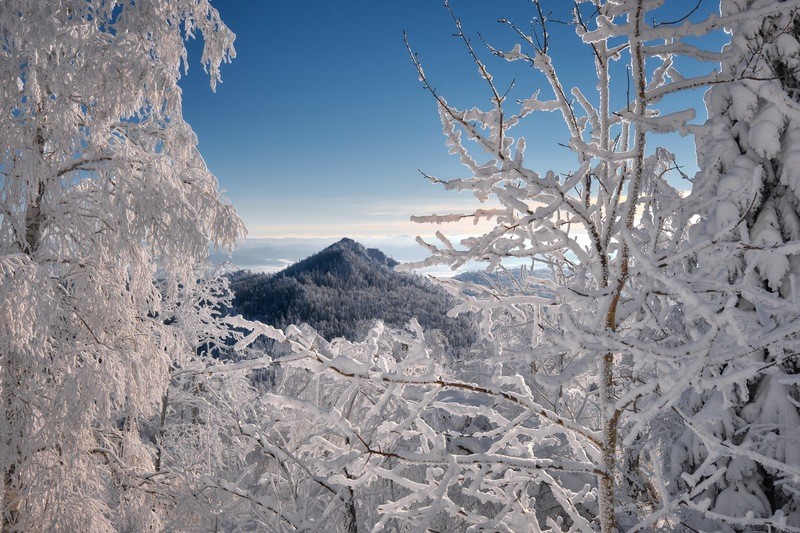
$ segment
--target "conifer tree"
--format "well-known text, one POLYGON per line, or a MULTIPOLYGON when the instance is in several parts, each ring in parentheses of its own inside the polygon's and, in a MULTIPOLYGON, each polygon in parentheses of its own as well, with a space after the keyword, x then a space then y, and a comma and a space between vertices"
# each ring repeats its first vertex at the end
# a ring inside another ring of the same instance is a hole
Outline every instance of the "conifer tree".
POLYGON ((800 13, 792 5, 761 17, 740 17, 744 13, 766 9, 782 3, 762 0, 723 1, 721 6, 721 14, 738 20, 726 29, 732 36, 722 62, 722 76, 736 80, 713 87, 706 95, 708 119, 698 135, 697 150, 700 169, 691 196, 699 201, 716 200, 709 210, 696 210, 702 220, 693 227, 689 247, 699 247, 690 275, 716 296, 711 308, 731 305, 737 319, 717 342, 728 347, 728 356, 704 370, 704 380, 677 411, 689 424, 670 455, 675 483, 686 499, 685 524, 702 529, 749 531, 800 527, 800 486, 797 475, 800 464, 800 418, 798 389, 800 310, 797 299, 800 270, 800 157, 800 13))

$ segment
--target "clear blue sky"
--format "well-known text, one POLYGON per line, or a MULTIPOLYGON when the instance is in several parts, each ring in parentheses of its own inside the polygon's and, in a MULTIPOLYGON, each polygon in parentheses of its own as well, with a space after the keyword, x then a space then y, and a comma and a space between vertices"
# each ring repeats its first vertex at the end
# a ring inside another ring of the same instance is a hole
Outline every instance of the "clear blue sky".
MULTIPOLYGON (((417 169, 445 178, 465 176, 465 170, 447 153, 434 100, 421 87, 401 38, 405 29, 433 84, 452 104, 487 107, 490 97, 459 41, 452 36, 454 29, 449 14, 437 0, 348 0, 337 2, 326 0, 217 0, 214 4, 236 36, 237 59, 222 69, 223 82, 213 94, 200 67, 197 44, 190 46, 190 74, 183 80, 185 116, 199 135, 201 152, 247 225, 251 237, 346 236, 358 237, 426 233, 430 230, 408 222, 409 215, 453 211, 473 203, 472 197, 445 191, 423 179, 417 169)), ((495 21, 502 16, 524 24, 533 14, 531 3, 525 0, 453 0, 468 34, 480 32, 493 44, 508 47, 516 41, 510 31, 495 21)), ((568 151, 557 144, 567 140, 558 114, 540 114, 528 131, 527 165, 538 170, 569 170, 573 161, 568 151)), ((565 84, 591 88, 593 71, 591 50, 579 44, 570 27, 551 23, 552 55, 565 84)), ((528 97, 536 87, 543 87, 541 78, 520 63, 508 64, 485 56, 501 88, 516 80, 510 99, 528 97)), ((691 140, 685 139, 673 145, 689 168, 695 163, 691 140)), ((569 1, 551 0, 554 18, 568 19, 569 1)), ((672 5, 681 10, 695 3, 673 0, 672 5)), ((714 1, 705 0, 704 12, 717 8, 714 1)), ((701 105, 699 93, 691 96, 693 106, 701 105)))

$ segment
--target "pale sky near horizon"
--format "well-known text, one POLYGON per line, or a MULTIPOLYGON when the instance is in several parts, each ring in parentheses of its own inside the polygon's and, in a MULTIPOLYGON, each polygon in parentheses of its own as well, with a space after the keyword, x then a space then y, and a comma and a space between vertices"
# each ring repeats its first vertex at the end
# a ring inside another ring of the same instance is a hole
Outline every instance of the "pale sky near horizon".
MULTIPOLYGON (((322 0, 264 1, 218 0, 213 3, 236 36, 237 59, 222 68, 223 82, 213 94, 199 65, 198 44, 190 45, 190 72, 182 82, 185 116, 198 134, 201 153, 247 225, 250 237, 375 237, 432 233, 438 228, 409 223, 409 215, 457 212, 478 204, 472 196, 446 191, 422 178, 419 169, 444 179, 468 175, 455 158, 447 153, 435 102, 421 87, 402 40, 404 29, 423 63, 427 75, 446 99, 459 107, 489 106, 489 94, 459 41, 452 36, 454 29, 450 16, 438 0, 373 1, 369 0, 326 1, 322 0)), ((509 48, 517 39, 495 20, 503 16, 524 25, 535 13, 527 0, 486 1, 453 0, 453 6, 480 50, 478 32, 495 45, 509 48)), ((558 145, 568 139, 558 114, 545 112, 528 123, 526 164, 537 171, 567 171, 575 165, 569 150, 558 145)), ((569 26, 551 22, 552 56, 565 84, 591 89, 594 80, 591 50, 580 44, 569 26)), ((482 54, 501 88, 516 80, 508 100, 529 97, 539 86, 547 96, 542 78, 520 63, 509 64, 482 54)), ((667 142, 691 174, 695 165, 692 139, 672 137, 667 142)), ((554 0, 543 2, 555 18, 568 19, 568 2, 554 0)), ((668 105, 692 105, 703 118, 702 93, 698 91, 668 105)), ((695 16, 704 18, 718 3, 707 0, 695 16)), ((449 233, 468 233, 470 225, 446 228, 449 233)), ((685 2, 671 2, 671 9, 690 9, 685 2)), ((683 15, 675 10, 664 16, 683 15)))

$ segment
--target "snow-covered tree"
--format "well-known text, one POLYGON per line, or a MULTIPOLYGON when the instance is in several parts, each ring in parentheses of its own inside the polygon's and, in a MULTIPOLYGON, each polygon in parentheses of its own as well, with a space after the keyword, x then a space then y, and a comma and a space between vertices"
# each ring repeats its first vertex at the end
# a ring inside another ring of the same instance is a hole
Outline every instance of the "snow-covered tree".
POLYGON ((0 196, 0 358, 2 510, 3 530, 158 530, 160 517, 154 495, 156 446, 143 436, 142 422, 158 418, 170 379, 170 367, 179 367, 207 338, 208 328, 186 327, 189 313, 202 313, 202 306, 186 301, 198 295, 209 243, 229 247, 244 230, 232 206, 219 195, 217 184, 196 149, 196 136, 182 117, 179 78, 188 58, 184 39, 203 34, 202 63, 210 75, 212 88, 219 80, 219 65, 233 56, 233 37, 207 0, 158 1, 68 0, 6 3, 0 9, 0 173, 3 187, 0 196))
POLYGON ((800 11, 788 3, 761 0, 733 1, 722 1, 722 16, 738 20, 725 27, 732 37, 722 62, 722 74, 738 81, 713 87, 706 95, 708 119, 698 135, 697 150, 700 169, 691 196, 698 203, 714 198, 713 205, 695 210, 701 219, 694 227, 688 249, 693 252, 689 267, 695 285, 706 289, 706 311, 711 315, 728 313, 736 317, 706 351, 710 364, 703 373, 704 379, 677 410, 688 425, 670 455, 676 491, 686 500, 683 522, 698 529, 751 531, 800 528, 800 416, 797 384, 800 317, 797 294, 800 271, 800 173, 797 166, 800 149, 800 11), (743 13, 768 10, 762 17, 738 17, 743 13))
MULTIPOLYGON (((663 370, 654 352, 670 340, 659 334, 666 309, 657 293, 661 283, 650 271, 652 256, 670 255, 681 241, 686 221, 678 210, 679 195, 666 179, 676 162, 666 150, 647 150, 649 134, 666 131, 686 131, 686 123, 694 117, 691 109, 662 117, 657 106, 665 96, 705 81, 680 77, 673 63, 674 53, 706 54, 681 40, 681 31, 649 22, 661 2, 583 2, 573 11, 575 30, 593 52, 597 74, 597 95, 586 95, 581 88, 565 88, 550 58, 547 27, 542 20, 540 36, 525 35, 514 23, 508 23, 523 39, 523 46, 495 53, 506 60, 527 62, 542 74, 550 97, 541 101, 538 89, 520 103, 519 111, 510 112, 508 103, 459 25, 458 30, 491 94, 491 109, 456 109, 437 93, 420 67, 420 77, 437 99, 448 145, 475 176, 468 179, 446 181, 446 188, 473 191, 482 203, 491 197, 501 207, 457 215, 421 217, 417 220, 436 223, 458 218, 491 219, 497 224, 488 234, 462 241, 460 248, 440 234, 441 248, 424 242, 434 254, 427 264, 442 262, 457 266, 468 260, 489 260, 492 269, 505 258, 529 258, 532 265, 548 268, 551 274, 535 281, 550 291, 472 299, 467 306, 484 312, 488 332, 498 307, 522 315, 521 308, 530 308, 535 319, 518 323, 530 332, 528 349, 513 353, 539 370, 527 376, 498 376, 492 388, 495 395, 506 394, 523 403, 510 428, 495 417, 491 432, 505 433, 490 449, 498 462, 484 461, 473 467, 477 493, 489 491, 489 479, 514 495, 514 504, 499 515, 510 529, 532 527, 531 520, 557 528, 588 528, 596 515, 603 531, 611 531, 621 519, 635 522, 658 504, 655 496, 641 487, 641 475, 626 461, 630 452, 642 456, 642 469, 648 464, 647 451, 639 438, 659 411, 654 386, 663 370), (524 164, 525 139, 511 137, 514 127, 544 111, 560 112, 567 127, 567 143, 577 157, 577 169, 565 175, 532 170, 524 164), (614 91, 625 90, 628 80, 612 80, 613 63, 624 59, 630 65, 630 100, 615 108, 614 91), (506 484, 503 463, 524 460, 524 484, 506 484), (556 505, 545 513, 535 500, 543 494, 529 486, 546 487, 556 505), (464 135, 485 154, 480 162, 464 135)), ((691 34, 708 30, 715 24, 708 20, 702 25, 691 25, 691 34)))

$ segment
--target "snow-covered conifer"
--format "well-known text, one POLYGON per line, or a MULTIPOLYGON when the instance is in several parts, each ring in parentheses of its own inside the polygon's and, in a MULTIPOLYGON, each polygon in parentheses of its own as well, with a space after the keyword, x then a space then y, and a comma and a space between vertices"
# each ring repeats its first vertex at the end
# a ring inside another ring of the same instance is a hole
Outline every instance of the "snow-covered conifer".
POLYGON ((800 16, 795 5, 764 0, 724 1, 721 15, 738 19, 725 27, 732 37, 722 60, 722 76, 736 80, 713 87, 706 95, 708 119, 698 135, 697 152, 700 169, 689 201, 709 205, 696 211, 701 220, 693 227, 689 248, 698 252, 690 265, 691 276, 708 291, 709 311, 732 316, 708 353, 710 364, 679 411, 689 424, 670 454, 675 491, 685 495, 685 524, 701 529, 751 531, 800 527, 800 416, 797 385, 800 314, 797 297, 800 268, 800 174, 798 167, 800 148, 800 16), (740 16, 777 6, 783 8, 763 16, 740 16))

